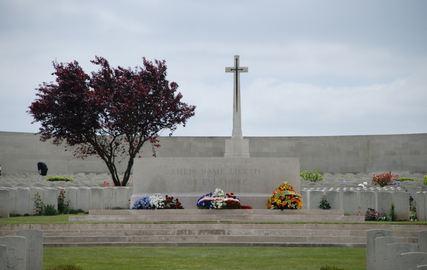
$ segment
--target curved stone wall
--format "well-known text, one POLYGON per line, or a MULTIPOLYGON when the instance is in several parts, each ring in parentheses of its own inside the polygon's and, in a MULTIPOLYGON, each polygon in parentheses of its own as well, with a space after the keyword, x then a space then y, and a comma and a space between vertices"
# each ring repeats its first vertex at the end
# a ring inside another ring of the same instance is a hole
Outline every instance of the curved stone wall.
MULTIPOLYGON (((422 173, 427 173, 427 134, 405 134, 401 135, 334 136, 314 137, 247 137, 249 141, 250 153, 252 157, 296 157, 300 159, 301 169, 318 169, 324 172, 342 173, 375 172, 384 171, 422 173)), ((49 174, 102 173, 107 172, 106 168, 100 160, 94 157, 83 160, 73 157, 71 149, 66 152, 64 146, 56 146, 47 142, 41 142, 38 136, 30 133, 0 132, 0 163, 5 174, 33 173, 36 171, 36 162, 41 161, 46 162, 49 168, 49 174)), ((157 156, 162 157, 220 157, 224 155, 225 137, 162 137, 160 140, 161 146, 157 151, 157 156)), ((152 156, 152 150, 150 145, 145 145, 143 151, 143 156, 152 156)))

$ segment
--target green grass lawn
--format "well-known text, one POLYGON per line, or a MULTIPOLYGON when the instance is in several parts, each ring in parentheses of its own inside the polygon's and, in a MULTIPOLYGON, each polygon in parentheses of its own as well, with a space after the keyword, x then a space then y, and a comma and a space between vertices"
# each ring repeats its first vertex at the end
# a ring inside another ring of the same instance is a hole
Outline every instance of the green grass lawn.
MULTIPOLYGON (((69 216, 77 216, 75 215, 57 215, 53 216, 21 216, 5 218, 0 218, 0 225, 5 224, 58 224, 81 223, 160 223, 168 224, 183 223, 219 223, 216 221, 206 221, 202 222, 198 221, 190 222, 192 221, 175 221, 153 222, 94 222, 69 222, 68 220, 69 216)), ((254 221, 246 222, 232 222, 224 221, 223 223, 241 223, 264 224, 279 224, 283 223, 304 224, 308 224, 312 223, 317 224, 351 224, 351 222, 252 222, 254 221)), ((407 225, 427 225, 427 221, 404 221, 386 222, 370 221, 365 223, 376 224, 384 224, 407 225)))
POLYGON ((44 253, 44 269, 49 269, 55 266, 69 264, 79 266, 84 270, 98 270, 169 269, 266 269, 319 270, 322 265, 333 265, 346 270, 360 270, 365 269, 365 248, 295 247, 176 247, 67 247, 63 248, 47 247, 44 253))

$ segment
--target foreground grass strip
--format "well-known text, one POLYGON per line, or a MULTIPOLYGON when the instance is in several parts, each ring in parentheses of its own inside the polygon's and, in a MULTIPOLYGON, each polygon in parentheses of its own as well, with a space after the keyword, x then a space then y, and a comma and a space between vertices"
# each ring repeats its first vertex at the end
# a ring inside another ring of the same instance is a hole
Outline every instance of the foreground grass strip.
POLYGON ((57 215, 53 216, 23 216, 4 218, 0 218, 0 225, 3 224, 64 224, 69 223, 68 218, 71 215, 57 215))
POLYGON ((365 248, 334 248, 324 247, 320 248, 258 247, 81 247, 51 248, 47 247, 44 254, 44 270, 55 266, 68 264, 80 266, 84 270, 115 270, 166 269, 271 269, 316 270, 325 265, 333 265, 348 270, 360 270, 365 269, 365 248))

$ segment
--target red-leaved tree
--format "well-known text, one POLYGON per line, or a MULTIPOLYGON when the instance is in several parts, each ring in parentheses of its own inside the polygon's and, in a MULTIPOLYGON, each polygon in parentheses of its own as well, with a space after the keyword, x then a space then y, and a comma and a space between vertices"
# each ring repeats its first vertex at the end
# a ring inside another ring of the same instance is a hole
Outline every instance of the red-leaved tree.
POLYGON ((176 82, 169 82, 166 78, 167 68, 164 61, 149 61, 144 58, 142 67, 130 68, 119 67, 111 68, 107 60, 101 57, 95 57, 92 63, 99 66, 99 70, 89 74, 85 73, 76 61, 69 63, 53 63, 56 82, 41 84, 37 89, 37 99, 29 106, 29 112, 34 118, 34 122, 41 122, 40 133, 43 142, 51 138, 56 145, 64 142, 75 147, 74 154, 82 158, 92 155, 98 155, 106 164, 116 186, 127 186, 134 161, 146 141, 157 146, 158 142, 158 133, 162 130, 170 130, 170 135, 181 124, 185 125, 187 119, 194 115, 195 106, 189 105, 181 101, 182 97, 181 93, 177 92, 178 86, 176 82), (116 163, 121 158, 128 159, 122 180, 120 179, 116 163))

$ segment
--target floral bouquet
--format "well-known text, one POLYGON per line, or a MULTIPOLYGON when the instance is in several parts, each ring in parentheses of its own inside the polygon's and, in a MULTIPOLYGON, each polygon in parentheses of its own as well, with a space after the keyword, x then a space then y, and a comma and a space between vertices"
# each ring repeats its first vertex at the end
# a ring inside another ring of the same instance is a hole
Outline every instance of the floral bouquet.
POLYGON ((160 194, 152 194, 154 195, 147 196, 143 196, 136 199, 131 206, 131 209, 183 209, 182 205, 181 204, 178 199, 175 199, 171 196, 166 195, 164 196, 160 194))
POLYGON ((241 207, 240 200, 232 193, 226 193, 222 190, 216 187, 215 191, 204 195, 198 199, 197 203, 197 207, 203 209, 240 209, 241 207))
POLYGON ((302 208, 303 203, 302 202, 302 198, 301 194, 297 193, 289 183, 283 182, 279 187, 274 190, 272 196, 268 199, 267 206, 270 209, 298 209, 302 208))

